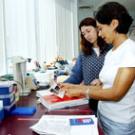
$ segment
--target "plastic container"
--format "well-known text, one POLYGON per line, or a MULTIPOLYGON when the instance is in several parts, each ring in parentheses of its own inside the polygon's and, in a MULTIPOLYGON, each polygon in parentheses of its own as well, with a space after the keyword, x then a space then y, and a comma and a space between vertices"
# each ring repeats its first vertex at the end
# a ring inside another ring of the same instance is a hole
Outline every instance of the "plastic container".
POLYGON ((0 123, 4 118, 4 113, 3 102, 4 101, 0 100, 0 123))

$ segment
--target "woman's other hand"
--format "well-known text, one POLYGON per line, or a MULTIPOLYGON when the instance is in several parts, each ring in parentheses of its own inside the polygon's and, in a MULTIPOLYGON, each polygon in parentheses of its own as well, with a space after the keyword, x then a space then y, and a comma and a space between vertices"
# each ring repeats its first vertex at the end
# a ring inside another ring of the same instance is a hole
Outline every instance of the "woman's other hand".
POLYGON ((95 79, 89 84, 91 85, 98 86, 102 85, 102 83, 99 79, 95 79))
POLYGON ((81 85, 77 85, 65 83, 61 84, 60 85, 60 89, 64 91, 65 91, 65 95, 69 96, 70 97, 81 97, 85 96, 85 92, 87 88, 86 87, 88 86, 81 85))

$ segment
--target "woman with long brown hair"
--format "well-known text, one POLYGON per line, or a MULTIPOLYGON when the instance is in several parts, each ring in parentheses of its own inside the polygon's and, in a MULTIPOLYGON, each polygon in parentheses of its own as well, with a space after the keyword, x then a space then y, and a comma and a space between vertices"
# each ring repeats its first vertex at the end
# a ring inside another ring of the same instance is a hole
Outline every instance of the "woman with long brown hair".
MULTIPOLYGON (((81 51, 76 63, 72 70, 72 73, 70 77, 65 81, 63 82, 66 83, 79 84, 83 82, 83 84, 88 85, 94 85, 99 77, 99 73, 102 67, 104 62, 104 58, 106 54, 111 47, 112 46, 108 46, 101 37, 98 37, 98 33, 96 27, 96 22, 93 18, 89 17, 84 19, 80 22, 79 28, 81 35, 81 51)), ((91 99, 89 103, 92 110, 93 109, 96 113, 97 107, 97 103, 98 101, 91 99)))

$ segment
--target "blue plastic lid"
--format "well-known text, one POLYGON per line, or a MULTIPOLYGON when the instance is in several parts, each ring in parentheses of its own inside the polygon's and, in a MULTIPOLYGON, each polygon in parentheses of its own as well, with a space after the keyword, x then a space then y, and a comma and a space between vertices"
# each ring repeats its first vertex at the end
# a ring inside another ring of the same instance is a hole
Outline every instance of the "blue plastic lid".
POLYGON ((29 116, 33 115, 36 111, 36 107, 34 106, 30 106, 32 107, 17 107, 13 110, 11 111, 11 115, 27 115, 25 116, 29 115, 29 116))

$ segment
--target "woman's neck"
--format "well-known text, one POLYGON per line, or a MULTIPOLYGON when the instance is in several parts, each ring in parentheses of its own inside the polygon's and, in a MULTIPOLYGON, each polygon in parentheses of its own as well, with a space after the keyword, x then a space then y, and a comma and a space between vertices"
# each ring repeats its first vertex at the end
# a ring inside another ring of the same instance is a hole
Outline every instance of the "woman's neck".
POLYGON ((115 39, 114 40, 112 44, 113 44, 113 50, 117 49, 117 47, 118 47, 128 38, 126 34, 124 34, 116 33, 115 39))
POLYGON ((97 46, 97 40, 94 44, 93 42, 93 48, 99 48, 98 44, 97 46))

